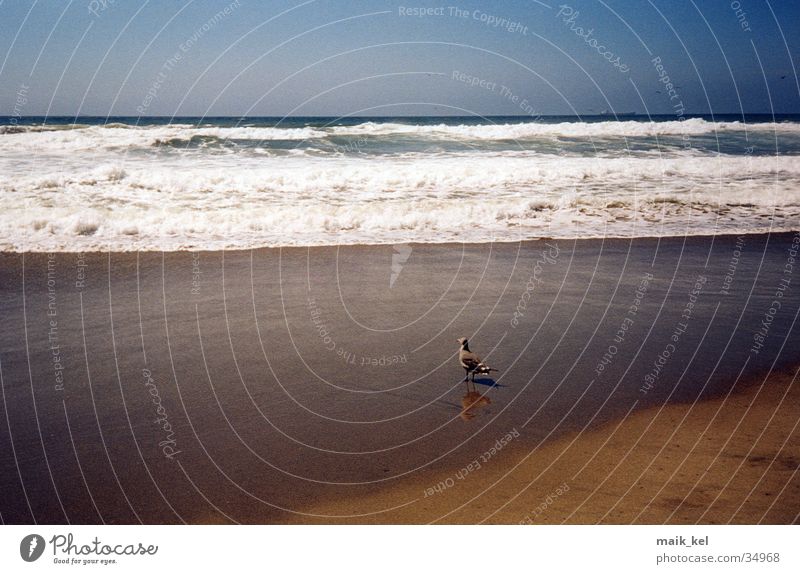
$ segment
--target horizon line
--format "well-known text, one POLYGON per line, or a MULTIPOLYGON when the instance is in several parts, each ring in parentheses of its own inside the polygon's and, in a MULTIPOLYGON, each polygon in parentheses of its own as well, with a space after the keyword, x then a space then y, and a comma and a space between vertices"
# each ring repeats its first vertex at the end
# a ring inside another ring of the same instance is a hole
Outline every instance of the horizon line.
POLYGON ((78 115, 66 114, 28 114, 24 115, 0 114, 0 118, 15 118, 21 120, 35 118, 123 118, 156 119, 206 118, 225 119, 294 119, 298 118, 309 119, 316 119, 377 118, 478 118, 527 118, 533 120, 540 118, 565 117, 654 117, 673 116, 677 119, 687 116, 745 116, 749 115, 774 116, 800 116, 800 112, 761 112, 743 111, 729 112, 686 112, 679 116, 673 113, 651 113, 629 112, 608 113, 540 114, 533 116, 526 114, 492 114, 482 115, 476 114, 470 115, 448 114, 413 115, 409 114, 389 115, 273 115, 130 115, 123 114, 105 115, 82 114, 78 115))

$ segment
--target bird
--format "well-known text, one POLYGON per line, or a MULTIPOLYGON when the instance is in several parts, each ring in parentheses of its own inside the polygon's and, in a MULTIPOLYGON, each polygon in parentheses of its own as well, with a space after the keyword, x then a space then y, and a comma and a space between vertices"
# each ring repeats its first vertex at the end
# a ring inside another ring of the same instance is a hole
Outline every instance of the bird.
POLYGON ((497 371, 497 369, 492 368, 487 365, 474 353, 470 351, 467 337, 462 337, 456 340, 460 344, 459 357, 459 361, 461 365, 465 370, 466 375, 464 381, 468 381, 471 372, 473 384, 475 374, 487 374, 492 371, 497 371))

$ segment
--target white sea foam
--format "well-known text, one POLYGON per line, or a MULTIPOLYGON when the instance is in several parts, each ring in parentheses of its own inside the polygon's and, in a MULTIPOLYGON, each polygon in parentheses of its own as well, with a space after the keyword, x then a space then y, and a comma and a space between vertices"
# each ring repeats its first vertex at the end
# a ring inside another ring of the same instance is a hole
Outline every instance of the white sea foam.
POLYGON ((12 151, 17 150, 48 152, 71 152, 87 150, 99 151, 105 149, 123 150, 162 145, 184 145, 194 138, 215 138, 221 140, 249 140, 254 141, 291 140, 299 141, 326 137, 328 133, 314 128, 230 127, 196 127, 185 125, 134 127, 122 127, 119 123, 112 126, 88 126, 77 129, 65 129, 45 130, 40 128, 27 131, 12 130, 0 135, 0 150, 12 151))
POLYGON ((333 128, 333 132, 339 135, 392 135, 396 134, 421 135, 440 138, 457 138, 471 140, 504 140, 525 139, 535 137, 579 137, 583 138, 622 137, 652 137, 666 135, 703 135, 718 132, 743 131, 777 131, 795 133, 800 133, 800 123, 769 123, 747 124, 736 122, 711 122, 698 117, 680 121, 663 121, 659 122, 635 121, 568 122, 558 123, 530 122, 507 124, 462 125, 411 125, 396 123, 375 123, 369 122, 350 127, 340 126, 333 128))
POLYGON ((0 249, 29 250, 220 248, 358 243, 512 240, 539 236, 576 237, 760 231, 797 228, 800 221, 800 156, 760 157, 735 156, 715 157, 578 158, 481 151, 457 156, 347 157, 181 158, 162 163, 128 158, 98 166, 91 163, 45 166, 32 173, 0 173, 0 249))

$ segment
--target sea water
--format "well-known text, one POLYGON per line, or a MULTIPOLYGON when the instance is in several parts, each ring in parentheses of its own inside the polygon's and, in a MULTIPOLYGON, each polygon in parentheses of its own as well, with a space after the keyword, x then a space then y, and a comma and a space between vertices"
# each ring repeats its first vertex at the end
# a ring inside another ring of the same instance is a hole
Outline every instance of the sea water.
POLYGON ((545 237, 623 237, 768 232, 800 229, 800 116, 587 117, 133 118, 0 118, 0 249, 42 251, 220 249, 276 246, 426 242, 473 242, 514 241, 545 237))

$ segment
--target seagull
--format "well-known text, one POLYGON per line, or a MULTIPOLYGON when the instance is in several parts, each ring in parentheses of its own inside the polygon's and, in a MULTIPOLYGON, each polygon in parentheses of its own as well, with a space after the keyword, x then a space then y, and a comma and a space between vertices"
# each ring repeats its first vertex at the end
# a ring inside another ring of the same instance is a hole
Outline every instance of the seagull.
POLYGON ((497 371, 497 369, 491 368, 483 362, 476 354, 471 352, 468 345, 468 340, 465 336, 456 340, 460 344, 459 357, 459 361, 461 365, 465 370, 466 374, 464 381, 468 381, 471 372, 473 384, 475 374, 486 374, 492 371, 497 371))

